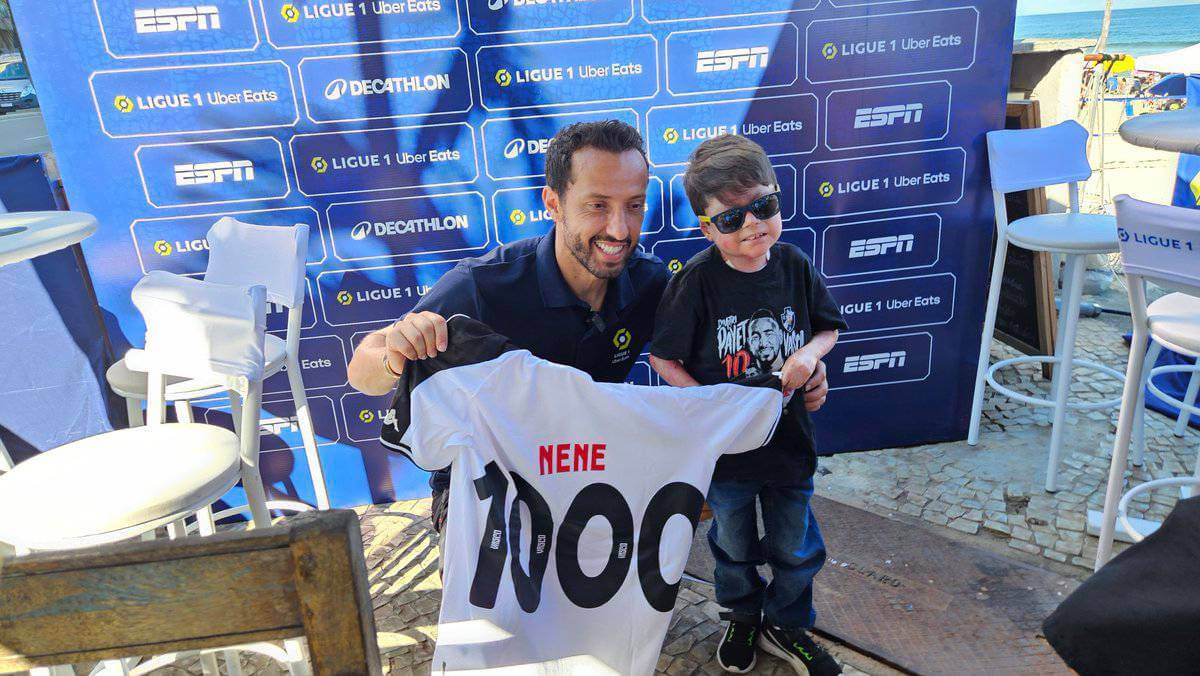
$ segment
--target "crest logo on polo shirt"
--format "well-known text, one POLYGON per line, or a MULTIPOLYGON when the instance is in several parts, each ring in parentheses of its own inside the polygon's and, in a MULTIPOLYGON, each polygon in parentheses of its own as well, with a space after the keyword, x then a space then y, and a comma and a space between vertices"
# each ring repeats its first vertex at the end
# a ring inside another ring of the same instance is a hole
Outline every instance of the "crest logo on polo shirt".
POLYGON ((628 348, 632 342, 632 337, 630 332, 625 327, 615 333, 612 341, 615 348, 619 350, 624 350, 628 348))
POLYGON ((671 259, 668 264, 668 269, 673 273, 678 273, 683 267, 683 263, 678 259, 671 259))

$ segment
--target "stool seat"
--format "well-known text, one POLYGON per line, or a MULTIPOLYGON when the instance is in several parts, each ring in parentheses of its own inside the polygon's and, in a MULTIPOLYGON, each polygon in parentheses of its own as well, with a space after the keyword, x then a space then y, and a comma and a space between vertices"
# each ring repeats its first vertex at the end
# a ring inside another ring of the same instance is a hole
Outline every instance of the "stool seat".
MULTIPOLYGON (((111 389, 121 397, 129 399, 145 399, 147 395, 147 373, 131 370, 122 358, 112 365, 106 372, 106 378, 111 389)), ((193 380, 171 376, 165 376, 166 401, 189 400, 222 393, 226 390, 226 384, 217 382, 193 380)), ((286 344, 284 340, 268 333, 264 338, 265 376, 273 375, 281 369, 286 358, 286 344)))
POLYGON ((83 439, 42 453, 21 463, 0 478, 0 541, 33 549, 67 549, 123 539, 186 515, 212 503, 238 482, 240 475, 239 440, 231 430, 206 424, 174 423, 119 430, 83 439))
POLYGON ((1176 292, 1168 294, 1151 303, 1147 308, 1147 314, 1151 335, 1169 344, 1173 350, 1195 356, 1200 354, 1200 298, 1188 294, 1176 292))
POLYGON ((1016 220, 1008 226, 1007 237, 1011 243, 1025 249, 1074 254, 1098 254, 1118 252, 1117 229, 1115 217, 1101 214, 1083 214, 1071 212, 1060 214, 1040 214, 1016 220))

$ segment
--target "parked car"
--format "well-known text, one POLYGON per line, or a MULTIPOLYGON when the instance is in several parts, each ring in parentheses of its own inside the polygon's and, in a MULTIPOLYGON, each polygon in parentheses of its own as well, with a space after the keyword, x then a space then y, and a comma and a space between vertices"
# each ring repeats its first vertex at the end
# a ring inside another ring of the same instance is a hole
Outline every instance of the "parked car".
POLYGON ((38 99, 26 65, 19 56, 13 57, 0 57, 0 115, 15 110, 38 107, 38 99))

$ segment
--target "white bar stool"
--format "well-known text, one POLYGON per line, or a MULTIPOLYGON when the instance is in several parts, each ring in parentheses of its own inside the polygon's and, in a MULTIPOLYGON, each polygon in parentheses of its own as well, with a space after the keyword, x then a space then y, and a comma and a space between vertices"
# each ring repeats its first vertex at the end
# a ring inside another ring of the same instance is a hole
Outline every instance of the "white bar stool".
POLYGON ((1153 381, 1154 376, 1172 372, 1199 371, 1200 367, 1182 365, 1153 368, 1143 377, 1146 363, 1153 365, 1158 351, 1164 347, 1189 356, 1200 356, 1200 211, 1178 207, 1151 204, 1122 195, 1115 198, 1120 244, 1130 300, 1133 331, 1122 401, 1110 467, 1095 566, 1097 570, 1105 564, 1111 555, 1117 517, 1133 541, 1141 540, 1145 534, 1136 529, 1127 513, 1130 500, 1143 492, 1166 487, 1185 487, 1193 490, 1200 485, 1200 457, 1193 477, 1176 477, 1147 481, 1122 495, 1123 482, 1134 428, 1142 421, 1143 382, 1159 397, 1181 408, 1185 414, 1200 413, 1200 408, 1166 395, 1153 381), (1145 281, 1180 290, 1147 305, 1145 281), (1153 357, 1144 350, 1147 340, 1152 341, 1153 357))
MULTIPOLYGON (((208 264, 204 277, 205 281, 237 286, 262 285, 266 287, 268 300, 288 308, 288 322, 284 340, 267 333, 265 345, 265 378, 286 369, 318 509, 329 509, 330 503, 299 362, 299 347, 305 292, 305 260, 307 255, 309 231, 306 223, 288 227, 247 224, 225 216, 215 224, 206 235, 209 246, 208 264)), ((125 398, 131 426, 140 424, 142 403, 146 398, 146 380, 144 375, 131 370, 121 359, 107 370, 106 376, 112 391, 125 398)), ((166 398, 174 403, 178 420, 191 420, 190 401, 225 392, 221 384, 199 379, 172 378, 167 383, 166 398)), ((311 507, 303 503, 287 500, 271 500, 268 505, 273 509, 304 511, 311 507)), ((236 427, 242 402, 230 395, 231 409, 236 427)), ((226 515, 242 510, 234 509, 220 513, 226 515)), ((257 434, 257 421, 250 431, 257 434)))
POLYGON ((1086 155, 1087 131, 1073 120, 1050 127, 1025 130, 998 130, 987 134, 997 236, 976 375, 968 444, 978 444, 985 383, 1004 395, 1031 405, 1052 407, 1054 411, 1045 487, 1050 493, 1058 490, 1057 478, 1067 410, 1091 410, 1116 407, 1120 398, 1099 402, 1068 402, 1072 367, 1084 366, 1121 378, 1123 374, 1107 366, 1074 357, 1076 330, 1087 255, 1111 253, 1118 251, 1115 219, 1110 216, 1079 213, 1078 184, 1092 174, 1086 155), (1054 356, 1026 356, 1002 360, 988 367, 1008 243, 1021 248, 1066 255, 1062 302, 1054 356), (1009 223, 1004 194, 1064 183, 1069 185, 1069 213, 1034 215, 1009 223), (1020 363, 1054 363, 1051 398, 1032 397, 1000 385, 995 376, 996 370, 1020 363))

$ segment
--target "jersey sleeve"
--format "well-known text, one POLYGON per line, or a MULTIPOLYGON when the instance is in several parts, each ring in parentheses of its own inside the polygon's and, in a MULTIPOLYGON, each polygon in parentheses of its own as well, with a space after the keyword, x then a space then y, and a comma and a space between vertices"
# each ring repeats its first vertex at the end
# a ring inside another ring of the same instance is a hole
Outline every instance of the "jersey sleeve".
POLYGON ((655 328, 650 349, 652 355, 665 360, 682 360, 691 356, 701 321, 700 295, 693 275, 678 274, 668 282, 660 300, 655 319, 655 328))
POLYGON ((760 448, 770 440, 782 414, 783 402, 781 391, 771 388, 728 385, 738 389, 737 399, 727 404, 722 412, 720 428, 714 432, 714 436, 722 437, 724 442, 722 446, 724 453, 740 453, 760 448))
MULTIPOLYGON (((411 387, 398 388, 392 407, 384 421, 380 441, 387 447, 403 454, 419 467, 428 471, 435 471, 448 467, 460 451, 472 445, 471 424, 469 417, 470 393, 454 369, 446 369, 430 375, 411 387)), ((406 369, 406 375, 417 369, 406 369)))
POLYGON ((433 312, 447 318, 456 315, 463 315, 479 321, 480 317, 477 287, 469 266, 459 263, 435 282, 429 290, 418 302, 412 312, 433 312))
POLYGON ((804 267, 804 278, 806 282, 807 298, 807 304, 810 314, 810 322, 813 332, 832 330, 844 331, 849 327, 841 315, 840 308, 811 262, 806 256, 801 255, 801 263, 804 267))

